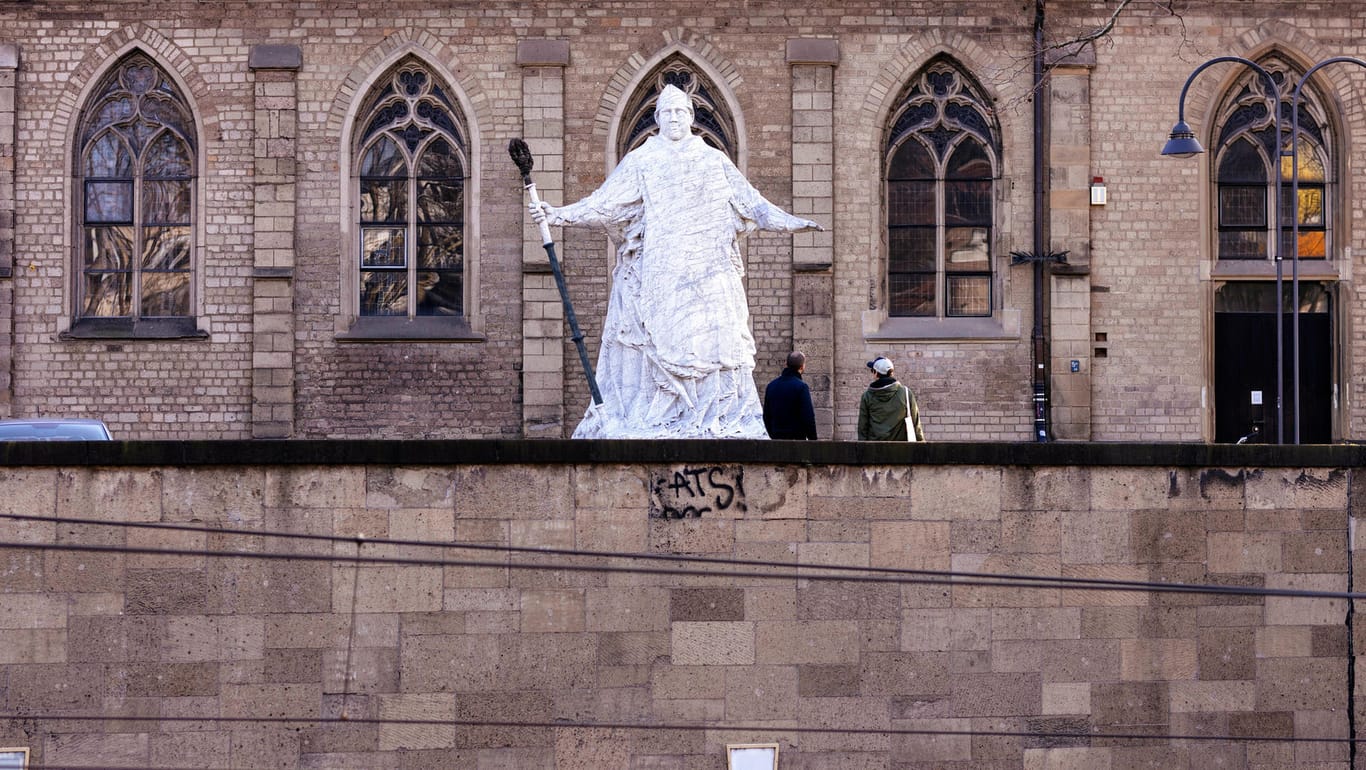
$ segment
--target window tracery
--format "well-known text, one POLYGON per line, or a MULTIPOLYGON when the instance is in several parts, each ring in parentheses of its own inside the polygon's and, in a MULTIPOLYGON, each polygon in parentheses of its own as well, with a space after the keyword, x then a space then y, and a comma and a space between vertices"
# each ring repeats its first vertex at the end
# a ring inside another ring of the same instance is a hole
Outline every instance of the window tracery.
POLYGON ((993 287, 994 180, 997 176, 998 141, 993 110, 970 78, 948 59, 940 58, 921 70, 905 88, 890 121, 884 148, 886 163, 888 313, 892 316, 991 316, 994 308, 993 287))
POLYGON ((413 59, 395 67, 374 86, 358 125, 363 126, 356 141, 359 233, 359 287, 358 310, 359 316, 431 316, 462 317, 465 312, 465 193, 469 164, 463 123, 453 98, 427 67, 413 59))
POLYGON ((195 191, 198 148, 193 115, 185 98, 164 71, 143 53, 132 53, 111 69, 95 88, 82 115, 78 133, 77 192, 80 233, 75 319, 130 331, 138 322, 166 319, 189 319, 193 316, 195 191))
POLYGON ((1251 70, 1236 82, 1219 115, 1215 160, 1217 251, 1219 260, 1264 260, 1273 258, 1271 202, 1275 192, 1274 184, 1280 184, 1279 249, 1282 257, 1291 256, 1295 217, 1299 218, 1298 256, 1302 259, 1326 259, 1329 255, 1332 210, 1328 196, 1332 186, 1331 139, 1326 114, 1311 87, 1302 88, 1297 117, 1290 112, 1294 86, 1303 74, 1281 57, 1273 56, 1258 63, 1272 75, 1277 91, 1271 92, 1264 77, 1251 70), (1299 139, 1294 149, 1298 159, 1298 200, 1294 197, 1290 131, 1295 116, 1299 124, 1299 139), (1283 146, 1276 148, 1276 109, 1280 110, 1283 146))

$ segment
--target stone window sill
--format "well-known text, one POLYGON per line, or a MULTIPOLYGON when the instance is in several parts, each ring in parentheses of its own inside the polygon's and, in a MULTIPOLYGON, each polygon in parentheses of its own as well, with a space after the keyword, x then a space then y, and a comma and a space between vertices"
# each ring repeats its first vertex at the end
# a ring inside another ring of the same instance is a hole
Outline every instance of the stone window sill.
POLYGON ((404 317, 381 317, 367 316, 357 318, 346 331, 337 334, 335 338, 340 342, 391 342, 414 341, 439 342, 486 342, 486 336, 472 329, 466 319, 449 317, 420 317, 411 319, 404 317))
POLYGON ((872 341, 911 341, 1008 340, 1018 339, 1019 333, 1008 328, 997 317, 945 318, 911 317, 890 317, 883 320, 875 331, 865 334, 866 339, 872 341))
POLYGON ((57 335, 63 340, 139 340, 200 340, 209 338, 208 332, 198 328, 193 318, 172 319, 100 319, 77 319, 68 330, 57 335))
MULTIPOLYGON (((1276 272, 1276 264, 1274 260, 1216 260, 1211 271, 1211 277, 1217 279, 1250 279, 1257 280, 1274 279, 1276 272)), ((1298 272, 1300 280, 1320 280, 1335 281, 1340 280, 1339 270, 1332 261, 1321 259, 1299 259, 1298 272)), ((1291 278, 1295 268, 1288 257, 1281 262, 1283 279, 1291 278)))

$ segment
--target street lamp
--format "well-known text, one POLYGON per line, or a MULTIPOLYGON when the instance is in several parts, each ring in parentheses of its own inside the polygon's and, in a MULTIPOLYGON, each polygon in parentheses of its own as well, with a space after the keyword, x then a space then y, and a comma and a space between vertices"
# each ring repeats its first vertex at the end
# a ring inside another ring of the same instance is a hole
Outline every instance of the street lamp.
POLYGON ((1294 443, 1300 443, 1299 364, 1299 277, 1298 271, 1299 229, 1300 218, 1298 209, 1299 201, 1299 111, 1302 89, 1314 73, 1326 66, 1337 63, 1349 63, 1366 68, 1366 60, 1348 56, 1339 56, 1326 59, 1310 67, 1297 82, 1291 98, 1292 130, 1292 193, 1296 206, 1292 220, 1292 253, 1294 257, 1292 264, 1292 283, 1295 300, 1292 317, 1294 422, 1295 426, 1294 443))
POLYGON ((1282 395, 1284 388, 1283 343, 1283 321, 1284 309, 1281 224, 1282 212, 1280 202, 1282 181, 1279 158, 1290 156, 1292 198, 1294 207, 1291 213, 1292 315, 1292 363, 1293 443, 1300 443, 1301 421, 1300 417, 1299 248, 1299 107, 1303 87, 1314 73, 1327 65, 1337 63, 1352 63, 1366 68, 1366 61, 1353 57, 1331 57, 1310 67, 1297 81, 1288 104, 1291 117, 1289 152, 1283 142, 1283 118, 1285 103, 1273 76, 1267 70, 1251 60, 1236 56, 1220 56, 1201 64, 1189 75, 1181 91, 1178 104, 1178 119, 1161 153, 1166 156, 1189 158, 1204 151, 1184 117, 1185 100, 1190 86, 1199 74, 1212 65, 1225 62, 1236 62, 1251 68, 1266 81, 1269 96, 1273 99, 1277 161, 1273 168, 1273 257, 1276 268, 1276 327, 1277 393, 1276 397, 1277 443, 1284 443, 1284 408, 1282 395))
MULTIPOLYGON (((1275 144, 1278 154, 1283 152, 1282 137, 1282 116, 1280 92, 1273 77, 1267 70, 1251 60, 1235 56, 1223 56, 1212 59, 1197 67, 1188 77, 1181 91, 1178 103, 1178 119, 1161 153, 1166 156, 1187 158, 1205 152, 1184 118, 1186 96, 1195 78, 1206 69, 1218 63, 1237 62, 1250 67, 1266 81, 1268 93, 1275 99, 1275 144)), ((1281 182, 1278 162, 1273 169, 1275 175, 1272 204, 1275 237, 1273 243, 1276 275, 1276 443, 1284 443, 1283 372, 1283 268, 1280 253, 1281 182)), ((1291 342, 1298 348, 1297 337, 1291 342)), ((1298 309, 1298 298, 1293 306, 1298 309)), ((1298 433, 1298 420, 1295 427, 1298 433)))
POLYGON ((1187 123, 1183 120, 1179 120, 1173 128, 1168 141, 1162 151, 1162 155, 1183 158, 1190 158, 1205 151, 1198 141, 1187 123))

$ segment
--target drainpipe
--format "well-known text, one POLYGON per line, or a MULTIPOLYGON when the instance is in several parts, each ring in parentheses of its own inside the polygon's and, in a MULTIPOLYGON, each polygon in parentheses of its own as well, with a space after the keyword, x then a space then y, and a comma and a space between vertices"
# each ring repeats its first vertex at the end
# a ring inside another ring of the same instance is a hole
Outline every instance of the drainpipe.
POLYGON ((1033 252, 1033 280, 1034 284, 1032 350, 1034 424, 1034 437, 1036 442, 1046 442, 1050 440, 1047 357, 1048 352, 1044 325, 1045 279, 1044 261, 1041 257, 1047 253, 1045 226, 1046 204, 1045 122, 1044 85, 1045 56, 1044 49, 1045 0, 1035 0, 1033 76, 1033 252))

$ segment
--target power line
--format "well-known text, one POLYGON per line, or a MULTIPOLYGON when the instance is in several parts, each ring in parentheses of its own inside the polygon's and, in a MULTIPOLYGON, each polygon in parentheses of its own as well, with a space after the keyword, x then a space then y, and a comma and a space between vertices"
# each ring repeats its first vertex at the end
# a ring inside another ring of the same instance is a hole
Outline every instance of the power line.
POLYGON ((677 568, 575 564, 418 558, 387 556, 351 556, 324 554, 204 550, 82 544, 0 542, 0 548, 81 552, 297 561, 311 561, 363 565, 388 565, 442 567, 467 567, 532 571, 554 571, 641 574, 672 576, 763 579, 768 580, 811 580, 841 582, 899 584, 923 584, 953 586, 1029 588, 1091 590, 1117 590, 1109 587, 1030 582, 1026 579, 998 579, 994 580, 845 575, 826 575, 807 573, 799 570, 820 570, 822 566, 772 565, 775 569, 782 567, 798 571, 788 572, 726 571, 677 568))
POLYGON ((1085 579, 986 573, 987 577, 960 577, 959 573, 942 572, 927 576, 831 575, 811 571, 825 569, 824 565, 808 565, 777 563, 767 565, 774 570, 785 569, 790 571, 757 572, 630 566, 572 564, 557 562, 525 562, 414 558, 390 556, 350 556, 293 552, 277 553, 246 551, 229 551, 63 543, 0 542, 0 548, 31 550, 273 560, 326 562, 361 565, 383 565, 480 568, 531 571, 553 571, 776 580, 806 580, 853 583, 941 585, 952 587, 984 587, 1095 591, 1142 591, 1159 593, 1241 595, 1339 599, 1350 600, 1366 597, 1360 593, 1277 588, 1149 583, 1129 585, 1094 584, 1085 579))
MULTIPOLYGON (((829 570, 829 565, 795 565, 716 559, 708 562, 758 564, 772 569, 789 568, 798 572, 750 572, 572 564, 440 559, 419 559, 388 556, 343 556, 332 554, 274 553, 42 543, 0 543, 0 548, 154 554, 174 556, 279 559, 368 564, 398 564, 414 566, 449 566, 535 570, 555 570, 766 579, 808 579, 850 582, 898 583, 1092 590, 1146 590, 1164 592, 1224 593, 1352 599, 1364 597, 1357 593, 1181 584, 1149 584, 1138 581, 1116 581, 1118 585, 1071 584, 1069 578, 847 567, 843 569, 893 573, 889 575, 810 575, 800 570, 829 570)), ((1096 739, 1355 743, 1365 739, 1337 738, 1299 738, 1288 736, 1221 736, 1182 734, 1145 734, 1057 731, 920 730, 900 728, 857 728, 775 727, 767 725, 711 725, 574 722, 561 720, 541 722, 351 718, 175 717, 6 714, 0 719, 53 720, 153 721, 317 725, 356 723, 466 727, 551 728, 569 727, 634 730, 668 729, 795 733, 827 733, 1010 737, 1088 740, 1096 739)), ((533 549, 474 544, 481 550, 633 559, 639 557, 687 562, 695 558, 662 555, 583 551, 567 554, 548 549, 533 549)), ((460 548, 465 544, 376 540, 331 536, 306 535, 306 539, 320 539, 364 545, 418 545, 427 547, 460 548)), ((211 534, 262 536, 260 532, 248 530, 231 531, 174 525, 166 528, 186 529, 211 534)), ((111 525, 119 523, 65 519, 61 523, 111 525)), ((0 515, 6 518, 46 520, 58 518, 0 515)), ((295 533, 270 533, 275 537, 296 537, 295 533)))
MULTIPOLYGON (((1218 735, 1171 733, 1145 733, 1058 731, 898 728, 776 726, 769 724, 733 724, 602 722, 575 720, 479 720, 365 717, 224 717, 178 716, 23 714, 0 714, 0 720, 60 721, 151 722, 156 721, 178 723, 208 722, 231 724, 294 725, 305 727, 357 724, 444 727, 490 727, 536 729, 563 728, 648 731, 692 731, 763 733, 775 735, 796 734, 897 735, 1036 738, 1045 739, 1169 741, 1303 743, 1341 744, 1366 742, 1366 738, 1253 735, 1218 735)), ((1018 716, 1013 718, 1026 720, 1041 717, 1018 716)))
MULTIPOLYGON (((0 513, 0 517, 15 520, 130 528, 146 528, 255 537, 308 540, 353 544, 406 546, 590 558, 601 558, 747 566, 860 573, 849 577, 801 572, 790 574, 667 570, 633 567, 582 566, 559 563, 524 564, 520 563, 422 559, 376 556, 359 558, 360 563, 391 563, 412 566, 451 566, 504 567, 520 569, 552 569, 691 576, 788 578, 828 581, 959 585, 974 586, 1109 590, 1355 600, 1366 599, 1366 593, 1185 583, 944 570, 927 570, 849 565, 811 565, 733 558, 599 551, 401 539, 210 527, 161 522, 121 522, 78 518, 0 513), (932 578, 917 580, 877 580, 869 575, 932 578)), ((90 550, 108 549, 150 554, 273 558, 278 555, 255 552, 177 551, 173 549, 140 549, 129 546, 78 547, 74 544, 46 544, 53 549, 90 550)), ((309 554, 282 554, 278 557, 347 562, 355 558, 309 554)), ((41 546, 45 544, 9 544, 0 542, 0 547, 41 546)))

